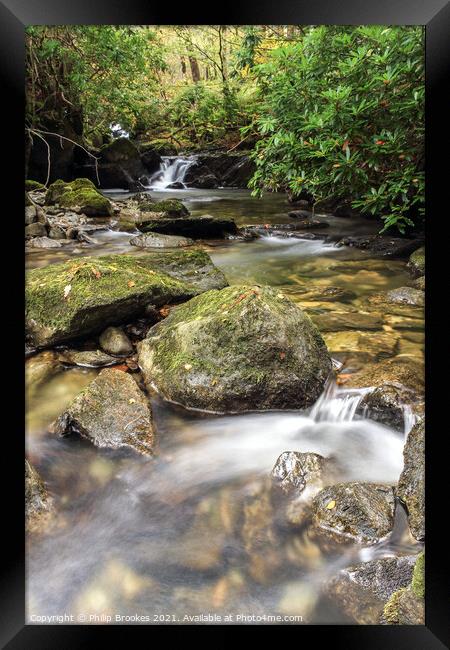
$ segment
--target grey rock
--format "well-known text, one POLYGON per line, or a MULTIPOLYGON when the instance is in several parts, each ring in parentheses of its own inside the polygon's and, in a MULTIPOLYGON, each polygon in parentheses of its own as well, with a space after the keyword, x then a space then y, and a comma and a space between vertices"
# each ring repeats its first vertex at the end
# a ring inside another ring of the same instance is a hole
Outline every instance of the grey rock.
POLYGON ((133 346, 123 330, 117 327, 110 326, 102 332, 99 338, 99 342, 101 347, 106 353, 121 356, 127 356, 133 352, 133 346))
POLYGON ((400 477, 396 492, 398 497, 405 503, 408 513, 408 518, 410 530, 414 538, 421 541, 425 540, 425 429, 424 420, 418 421, 408 434, 403 454, 404 456, 404 468, 400 477))
POLYGON ((121 370, 105 369, 81 392, 51 427, 52 432, 60 436, 64 436, 75 433, 88 440, 97 447, 115 449, 129 447, 145 455, 152 454, 155 443, 150 406, 147 399, 131 376, 121 370))

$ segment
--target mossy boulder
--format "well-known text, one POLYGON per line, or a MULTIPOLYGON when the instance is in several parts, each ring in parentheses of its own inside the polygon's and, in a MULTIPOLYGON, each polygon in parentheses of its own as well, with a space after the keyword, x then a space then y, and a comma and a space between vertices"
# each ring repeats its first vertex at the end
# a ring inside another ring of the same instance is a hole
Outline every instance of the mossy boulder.
POLYGON ((425 603, 424 598, 425 594, 424 551, 418 555, 414 568, 412 579, 409 585, 394 592, 386 604, 379 622, 383 624, 398 625, 423 625, 425 622, 425 603))
POLYGON ((425 247, 421 247, 412 253, 409 259, 408 266, 410 270, 414 277, 418 277, 425 274, 425 247))
POLYGON ((188 299, 212 288, 221 288, 226 285, 226 278, 212 263, 208 255, 202 251, 175 251, 170 253, 148 253, 142 256, 126 255, 109 255, 95 258, 85 257, 27 271, 26 288, 26 323, 29 342, 34 347, 45 347, 102 330, 108 325, 129 321, 143 313, 148 304, 159 306, 188 299))
POLYGON ((88 440, 96 447, 116 449, 123 447, 129 447, 143 454, 152 454, 155 443, 150 406, 147 399, 131 376, 121 370, 111 369, 104 369, 73 401, 51 427, 53 433, 64 436, 75 433, 88 440))
POLYGON ((25 190, 28 191, 42 191, 46 189, 44 184, 34 180, 30 180, 28 178, 25 182, 25 190))
POLYGON ((236 412, 248 410, 283 408, 304 408, 310 405, 319 397, 331 369, 331 360, 322 337, 307 315, 279 291, 269 287, 251 286, 234 286, 218 291, 210 291, 177 308, 163 321, 150 330, 149 335, 139 346, 139 362, 147 383, 154 386, 167 399, 187 407, 217 412, 236 412))
POLYGON ((325 488, 316 496, 313 502, 313 530, 318 537, 341 543, 354 542, 369 546, 377 543, 388 535, 392 530, 394 522, 395 501, 392 487, 380 484, 353 482, 333 485, 325 488))
POLYGON ((160 201, 151 204, 151 209, 153 212, 164 213, 164 215, 171 217, 182 217, 187 216, 190 214, 188 209, 186 207, 181 201, 174 199, 169 199, 167 200, 160 201))
POLYGON ((386 602, 397 590, 405 588, 411 582, 415 560, 414 556, 380 558, 340 570, 338 574, 327 583, 326 594, 352 622, 359 624, 377 624, 386 602))
POLYGON ((116 163, 128 161, 129 159, 138 158, 140 157, 139 151, 135 145, 128 138, 122 137, 113 140, 111 143, 103 145, 100 151, 100 156, 102 161, 108 163, 116 163))
POLYGON ((55 181, 46 192, 45 201, 47 205, 57 204, 62 207, 67 208, 79 208, 81 212, 88 216, 111 216, 113 212, 111 201, 98 192, 94 184, 89 179, 83 178, 79 178, 69 183, 59 180, 55 181))
POLYGON ((412 535, 418 540, 425 540, 425 425, 423 419, 416 423, 409 433, 406 442, 403 453, 404 457, 404 467, 400 477, 396 492, 398 497, 403 501, 407 508, 409 525, 412 535))

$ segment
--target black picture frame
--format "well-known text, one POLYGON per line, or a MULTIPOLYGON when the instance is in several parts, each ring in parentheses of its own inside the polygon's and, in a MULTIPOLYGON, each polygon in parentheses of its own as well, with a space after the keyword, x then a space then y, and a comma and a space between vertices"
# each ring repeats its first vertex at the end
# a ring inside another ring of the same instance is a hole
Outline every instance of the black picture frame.
MULTIPOLYGON (((439 260, 446 260, 444 246, 448 246, 445 225, 435 227, 437 218, 445 219, 446 189, 447 162, 440 163, 439 159, 448 131, 447 105, 444 101, 444 81, 450 69, 450 5, 444 0, 361 0, 269 1, 224 4, 216 8, 215 14, 203 7, 199 11, 190 3, 178 8, 160 6, 144 0, 105 0, 69 2, 65 0, 0 0, 0 38, 3 106, 7 114, 3 121, 2 148, 7 197, 10 201, 8 228, 8 249, 12 261, 6 272, 3 288, 3 323, 6 327, 5 342, 7 382, 5 387, 3 444, 7 447, 2 455, 7 466, 2 475, 4 482, 2 503, 4 514, 0 622, 1 648, 89 648, 94 636, 108 634, 115 643, 129 643, 136 630, 146 633, 147 626, 65 626, 25 625, 24 491, 23 470, 24 445, 23 426, 24 378, 20 358, 23 342, 23 294, 24 268, 22 224, 23 196, 24 28, 31 24, 174 24, 209 24, 410 24, 426 26, 426 140, 427 217, 426 236, 427 260, 426 342, 427 416, 426 473, 427 552, 426 557, 426 626, 287 626, 280 629, 296 633, 298 643, 305 643, 308 637, 317 644, 329 643, 347 648, 386 650, 437 650, 448 646, 448 595, 445 570, 447 552, 443 550, 446 502, 444 464, 447 460, 441 449, 448 432, 438 419, 439 410, 446 402, 444 378, 437 380, 437 371, 442 365, 447 346, 439 340, 446 328, 442 310, 447 304, 438 287, 439 276, 447 270, 439 267, 439 260), (11 416, 11 422, 6 426, 6 415, 11 416)), ((225 640, 234 627, 222 628, 217 638, 225 640)), ((186 639, 183 627, 171 629, 182 642, 186 639)), ((204 630, 214 633, 215 627, 202 626, 204 630)))

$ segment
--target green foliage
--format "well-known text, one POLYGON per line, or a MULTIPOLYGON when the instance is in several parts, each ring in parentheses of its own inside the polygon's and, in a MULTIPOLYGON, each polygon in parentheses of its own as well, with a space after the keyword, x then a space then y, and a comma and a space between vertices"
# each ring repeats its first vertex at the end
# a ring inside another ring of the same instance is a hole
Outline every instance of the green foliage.
POLYGON ((77 113, 87 134, 91 135, 107 133, 112 122, 119 122, 124 129, 133 132, 140 123, 151 120, 153 104, 147 100, 157 88, 159 72, 165 67, 162 45, 158 42, 155 32, 147 28, 106 25, 90 26, 34 26, 27 28, 27 124, 32 127, 48 127, 49 122, 58 125, 77 113))
POLYGON ((257 196, 265 189, 272 190, 287 189, 298 195, 304 189, 320 200, 330 196, 350 201, 353 207, 363 212, 382 216, 385 230, 395 226, 402 232, 419 221, 424 213, 424 54, 423 31, 421 27, 399 27, 365 26, 357 27, 321 26, 312 28, 297 42, 272 50, 266 62, 254 67, 253 72, 261 88, 262 105, 253 126, 246 129, 244 133, 256 127, 261 139, 254 153, 257 169, 250 185, 257 196))

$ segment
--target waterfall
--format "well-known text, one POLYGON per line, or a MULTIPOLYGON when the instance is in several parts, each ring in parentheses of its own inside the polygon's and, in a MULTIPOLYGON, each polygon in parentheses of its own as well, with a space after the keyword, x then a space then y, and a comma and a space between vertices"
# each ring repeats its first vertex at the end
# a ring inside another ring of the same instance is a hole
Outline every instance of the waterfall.
POLYGON ((357 410, 365 394, 371 390, 370 388, 354 389, 342 389, 338 387, 335 378, 331 377, 328 381, 324 391, 312 408, 310 416, 314 421, 319 422, 323 421, 332 422, 349 422, 353 420, 357 410))
POLYGON ((187 171, 196 161, 195 156, 185 157, 174 157, 164 156, 162 160, 159 170, 152 175, 149 181, 149 188, 156 190, 163 190, 173 183, 182 183, 184 187, 184 178, 187 171))

